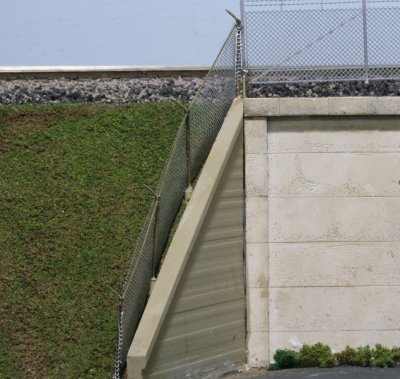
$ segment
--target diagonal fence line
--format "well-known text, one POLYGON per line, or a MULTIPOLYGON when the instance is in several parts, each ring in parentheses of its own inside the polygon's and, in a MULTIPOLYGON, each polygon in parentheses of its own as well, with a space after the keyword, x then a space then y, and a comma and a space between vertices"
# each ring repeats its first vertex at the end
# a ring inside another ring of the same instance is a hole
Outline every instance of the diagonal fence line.
POLYGON ((199 173, 217 135, 231 104, 237 93, 237 77, 240 70, 238 48, 240 44, 240 24, 232 28, 217 57, 196 96, 190 105, 187 113, 179 128, 168 159, 161 176, 153 201, 134 250, 128 272, 123 283, 121 301, 118 307, 118 318, 116 346, 114 379, 120 379, 127 357, 129 348, 132 341, 148 298, 151 282, 155 280, 156 272, 169 237, 171 229, 182 203, 185 191, 199 173))
POLYGON ((326 38, 327 38, 334 33, 344 27, 349 23, 353 21, 360 16, 359 10, 357 10, 357 13, 342 22, 336 27, 329 30, 324 34, 311 41, 305 46, 294 53, 273 67, 260 75, 253 78, 254 81, 259 81, 263 75, 268 74, 268 72, 272 71, 284 65, 292 60, 312 47, 320 43, 326 38))

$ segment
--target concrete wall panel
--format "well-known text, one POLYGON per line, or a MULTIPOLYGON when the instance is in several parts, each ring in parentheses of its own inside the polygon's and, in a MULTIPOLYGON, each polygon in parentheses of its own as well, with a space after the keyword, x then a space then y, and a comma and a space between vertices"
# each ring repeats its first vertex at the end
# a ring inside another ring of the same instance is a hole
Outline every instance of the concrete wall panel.
POLYGON ((399 330, 400 320, 400 311, 399 307, 400 291, 400 286, 379 286, 375 287, 368 286, 364 287, 304 287, 282 288, 270 288, 270 307, 269 311, 270 323, 270 330, 275 332, 282 331, 333 331, 392 330, 399 330))
MULTIPOLYGON (((400 196, 400 153, 375 154, 365 153, 340 153, 336 154, 326 153, 302 153, 292 154, 269 154, 268 159, 269 174, 268 183, 268 197, 327 196, 344 196, 348 197, 359 196, 400 196)), ((260 192, 263 187, 258 184, 255 188, 260 192)), ((257 175, 258 180, 264 180, 263 175, 257 175)), ((252 178, 251 173, 247 176, 252 178)))
POLYGON ((269 255, 269 282, 271 287, 332 286, 365 286, 369 285, 380 286, 400 285, 400 243, 368 243, 364 242, 352 243, 341 242, 339 243, 270 243, 268 247, 269 255))
POLYGON ((366 118, 350 116, 349 117, 335 118, 334 117, 326 118, 317 117, 313 118, 272 118, 268 120, 268 126, 267 147, 269 153, 327 152, 356 152, 361 153, 384 152, 400 152, 400 135, 398 131, 400 127, 400 119, 396 117, 385 117, 381 118, 371 117, 366 118))
POLYGON ((349 241, 353 242, 364 241, 378 242, 383 241, 400 241, 400 198, 390 197, 322 197, 318 198, 299 197, 295 198, 268 198, 268 216, 269 220, 268 241, 273 242, 314 242, 349 241))

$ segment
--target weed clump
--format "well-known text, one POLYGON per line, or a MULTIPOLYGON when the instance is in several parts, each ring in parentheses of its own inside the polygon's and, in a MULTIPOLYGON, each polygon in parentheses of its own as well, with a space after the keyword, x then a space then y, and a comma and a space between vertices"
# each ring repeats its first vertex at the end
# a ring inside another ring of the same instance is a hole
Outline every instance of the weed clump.
POLYGON ((277 366, 281 369, 287 369, 294 368, 298 366, 298 359, 297 355, 299 355, 295 352, 290 350, 285 349, 283 350, 277 350, 273 357, 275 361, 277 366))
POLYGON ((400 347, 396 347, 392 348, 393 359, 395 363, 400 363, 400 347))
POLYGON ((356 355, 356 364, 359 366, 364 367, 368 367, 373 365, 373 352, 369 346, 364 346, 366 347, 361 347, 357 348, 356 355))
POLYGON ((335 354, 336 359, 338 363, 338 365, 356 365, 357 363, 357 351, 354 349, 348 346, 346 346, 345 350, 342 351, 335 354))
POLYGON ((333 367, 337 364, 336 359, 331 350, 330 347, 321 343, 318 343, 313 345, 309 345, 305 344, 300 351, 298 355, 298 362, 300 367, 320 367, 324 368, 333 367))
POLYGON ((395 363, 393 351, 385 347, 378 343, 373 351, 373 364, 378 367, 393 367, 395 363))

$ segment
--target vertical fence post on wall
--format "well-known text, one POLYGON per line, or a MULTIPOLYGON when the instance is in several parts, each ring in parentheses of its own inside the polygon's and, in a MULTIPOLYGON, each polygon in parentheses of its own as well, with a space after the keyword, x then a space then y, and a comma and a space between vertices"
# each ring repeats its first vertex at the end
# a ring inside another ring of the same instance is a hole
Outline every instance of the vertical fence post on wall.
POLYGON ((150 293, 151 293, 155 283, 157 274, 156 272, 158 260, 157 257, 157 252, 158 230, 159 213, 160 203, 160 196, 156 195, 155 194, 156 198, 154 222, 153 241, 153 245, 152 266, 152 276, 151 280, 150 293))
POLYGON ((243 70, 242 53, 243 41, 242 43, 243 37, 243 30, 242 21, 236 16, 230 10, 226 9, 226 12, 235 20, 236 36, 235 68, 236 90, 236 95, 240 97, 241 93, 244 98, 246 94, 243 94, 242 89, 243 70))
POLYGON ((235 71, 236 83, 237 91, 236 95, 239 96, 242 94, 244 96, 242 92, 242 75, 243 71, 242 62, 242 25, 237 23, 236 28, 236 54, 235 71))
POLYGON ((185 201, 188 202, 193 192, 192 183, 191 170, 192 172, 191 155, 191 148, 190 127, 190 110, 188 110, 185 117, 185 124, 186 146, 186 157, 187 179, 187 187, 185 191, 185 201))
POLYGON ((368 70, 369 72, 368 53, 368 39, 367 18, 367 0, 362 0, 362 5, 363 25, 363 34, 364 54, 364 66, 365 84, 369 84, 369 75, 368 70))
POLYGON ((154 217, 153 233, 152 250, 152 273, 150 287, 150 295, 156 281, 157 274, 156 269, 157 271, 157 262, 158 264, 157 256, 157 252, 158 230, 159 213, 160 203, 160 196, 156 194, 153 190, 146 185, 145 184, 145 188, 153 195, 155 200, 154 217))
POLYGON ((182 108, 185 112, 184 122, 185 124, 185 138, 186 160, 186 167, 187 187, 185 191, 185 202, 187 203, 190 199, 193 192, 192 181, 192 164, 191 149, 190 126, 190 115, 191 107, 187 108, 175 100, 171 99, 175 104, 182 108))
POLYGON ((245 38, 246 40, 245 31, 246 24, 245 17, 245 7, 244 0, 240 0, 240 14, 242 30, 242 68, 246 69, 247 68, 246 55, 245 57, 246 47, 246 43, 245 38))

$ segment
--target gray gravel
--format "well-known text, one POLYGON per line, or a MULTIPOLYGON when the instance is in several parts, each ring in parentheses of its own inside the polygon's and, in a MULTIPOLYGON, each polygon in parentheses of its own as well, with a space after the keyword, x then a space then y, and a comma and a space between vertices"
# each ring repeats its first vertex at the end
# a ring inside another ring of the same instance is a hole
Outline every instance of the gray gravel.
POLYGON ((374 81, 367 84, 363 81, 354 81, 350 82, 315 83, 263 85, 250 85, 247 91, 247 96, 250 97, 326 97, 351 96, 400 96, 400 81, 374 81))
POLYGON ((193 99, 203 80, 198 78, 190 80, 184 80, 180 78, 172 79, 118 79, 106 80, 102 79, 92 80, 77 80, 59 79, 45 80, 41 79, 29 80, 0 80, 0 104, 16 104, 39 103, 45 104, 54 103, 75 103, 79 102, 102 103, 114 103, 121 104, 130 103, 157 102, 165 100, 175 99, 181 102, 188 102, 193 99))
MULTIPOLYGON (((75 103, 79 102, 102 103, 115 103, 119 104, 130 103, 156 102, 173 99, 183 102, 191 102, 201 85, 202 79, 198 78, 188 79, 179 78, 166 79, 88 79, 84 80, 62 79, 8 80, 0 80, 0 104, 53 103, 75 103)), ((247 97, 316 97, 339 96, 400 96, 400 81, 386 81, 372 82, 367 85, 362 81, 355 82, 329 83, 258 85, 248 85, 247 97)))

